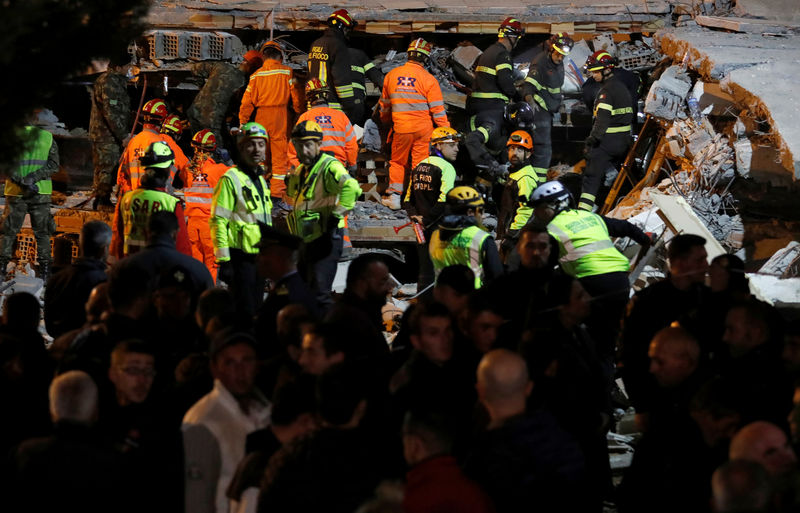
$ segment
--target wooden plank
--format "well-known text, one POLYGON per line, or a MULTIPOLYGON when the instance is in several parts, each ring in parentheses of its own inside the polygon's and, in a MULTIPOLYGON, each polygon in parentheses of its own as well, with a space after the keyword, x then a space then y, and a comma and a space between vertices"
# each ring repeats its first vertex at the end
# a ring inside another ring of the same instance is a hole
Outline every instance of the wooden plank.
POLYGON ((772 32, 770 33, 793 32, 800 31, 800 25, 788 23, 784 23, 772 20, 763 20, 746 18, 707 16, 703 15, 699 15, 694 18, 697 23, 702 26, 714 28, 719 28, 738 32, 757 33, 772 32))
POLYGON ((437 30, 436 24, 432 22, 421 22, 414 21, 412 24, 412 32, 433 32, 437 30))
POLYGON ((390 24, 389 22, 383 22, 371 21, 366 23, 366 33, 386 34, 391 33, 390 28, 389 30, 390 24))
POLYGON ((551 23, 539 23, 526 23, 525 26, 526 33, 547 34, 551 33, 551 23))
POLYGON ((188 17, 188 22, 194 26, 200 28, 230 29, 235 27, 235 17, 230 15, 195 14, 188 17))
POLYGON ((574 22, 568 22, 564 23, 555 23, 551 24, 550 31, 551 34, 555 34, 560 32, 569 33, 573 33, 575 30, 575 26, 574 22))

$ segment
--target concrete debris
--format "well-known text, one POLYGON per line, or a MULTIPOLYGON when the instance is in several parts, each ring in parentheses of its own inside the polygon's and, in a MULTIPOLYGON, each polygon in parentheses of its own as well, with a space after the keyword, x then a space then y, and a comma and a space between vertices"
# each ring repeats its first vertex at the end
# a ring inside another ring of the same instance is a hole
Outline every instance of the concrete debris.
POLYGON ((658 63, 662 56, 654 45, 651 38, 642 38, 644 39, 634 41, 617 43, 617 53, 615 57, 617 58, 621 67, 631 71, 637 71, 650 69, 658 63))
POLYGON ((368 119, 365 124, 364 129, 364 134, 362 140, 362 147, 369 151, 380 153, 382 144, 381 138, 377 124, 372 119, 368 119))
POLYGON ((784 248, 776 252, 759 270, 759 274, 763 274, 781 277, 782 278, 796 277, 800 276, 800 242, 792 241, 784 248))
POLYGON ((405 210, 392 210, 382 204, 368 201, 358 201, 348 217, 349 229, 354 230, 366 225, 396 226, 399 220, 407 220, 408 216, 405 210))
POLYGON ((683 109, 684 101, 691 87, 691 81, 685 70, 679 66, 670 66, 652 86, 645 101, 645 112, 659 118, 670 120, 686 116, 683 109))
POLYGON ((774 276, 752 273, 748 273, 747 276, 750 283, 750 291, 759 299, 769 303, 777 307, 787 307, 796 308, 800 307, 800 278, 792 278, 784 279, 774 276))
POLYGON ((479 57, 483 52, 476 46, 470 42, 459 43, 459 44, 451 53, 450 58, 465 69, 470 70, 479 57))
POLYGON ((724 116, 731 117, 736 114, 735 102, 734 98, 722 89, 719 83, 711 83, 698 80, 692 89, 691 96, 697 100, 699 108, 703 115, 724 116))
POLYGON ((745 138, 742 138, 734 143, 734 148, 736 160, 736 168, 740 176, 747 178, 750 176, 750 171, 753 154, 753 149, 751 141, 745 138))

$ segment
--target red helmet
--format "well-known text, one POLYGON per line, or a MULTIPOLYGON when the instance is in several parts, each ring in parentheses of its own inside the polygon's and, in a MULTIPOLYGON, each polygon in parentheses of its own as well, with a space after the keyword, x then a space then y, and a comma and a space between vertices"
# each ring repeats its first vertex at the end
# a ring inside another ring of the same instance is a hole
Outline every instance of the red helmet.
POLYGON ((179 135, 186 127, 185 123, 178 116, 173 114, 166 117, 161 125, 160 132, 165 134, 174 135, 179 135))
POLYGON ((149 121, 152 120, 163 121, 168 115, 168 110, 164 101, 160 99, 152 99, 144 104, 141 112, 145 120, 149 121))
POLYGON ((521 22, 517 19, 513 17, 507 17, 501 24, 498 31, 498 37, 515 36, 520 36, 524 34, 524 30, 521 22))
POLYGON ((557 33, 550 37, 551 48, 562 55, 566 55, 570 53, 574 45, 574 41, 568 34, 564 33, 557 33))
POLYGON ((203 151, 212 152, 216 149, 216 138, 212 131, 208 129, 204 129, 199 131, 193 136, 191 145, 195 148, 203 151))
POLYGON ((356 24, 346 9, 339 9, 331 14, 328 18, 327 22, 331 26, 338 27, 342 27, 352 29, 356 24))
POLYGON ((422 38, 417 38, 411 42, 407 50, 409 56, 412 54, 422 55, 429 58, 431 52, 433 48, 431 44, 422 38))
POLYGON ((582 69, 585 73, 615 68, 616 64, 616 60, 607 52, 603 50, 600 50, 595 52, 587 58, 586 62, 582 69))

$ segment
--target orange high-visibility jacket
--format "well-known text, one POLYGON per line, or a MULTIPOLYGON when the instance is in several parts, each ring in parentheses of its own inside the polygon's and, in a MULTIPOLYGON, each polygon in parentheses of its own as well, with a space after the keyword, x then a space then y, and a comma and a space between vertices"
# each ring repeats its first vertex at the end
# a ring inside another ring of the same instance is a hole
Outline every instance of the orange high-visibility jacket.
POLYGON ((381 122, 387 123, 391 120, 394 132, 399 133, 412 133, 433 128, 433 124, 440 127, 450 127, 445 111, 444 102, 438 81, 417 62, 410 61, 405 64, 390 71, 385 77, 382 95, 379 102, 381 122))
POLYGON ((125 192, 138 188, 144 169, 140 167, 139 159, 153 142, 163 141, 162 135, 157 130, 147 127, 133 137, 128 144, 123 153, 118 171, 117 182, 119 185, 118 197, 122 197, 125 192))
POLYGON ((221 176, 225 174, 229 168, 227 164, 217 163, 209 156, 201 165, 194 175, 190 169, 187 173, 187 181, 184 189, 185 213, 188 217, 195 216, 208 218, 210 215, 214 189, 221 176))
POLYGON ((253 111, 260 107, 287 106, 291 97, 294 109, 298 113, 302 111, 302 100, 297 93, 297 89, 293 87, 294 81, 291 68, 285 66, 275 59, 267 59, 259 70, 251 75, 242 99, 239 114, 239 119, 241 126, 250 121, 253 111))
MULTIPOLYGON (((297 123, 308 120, 313 120, 322 127, 323 135, 321 150, 329 152, 346 167, 355 165, 357 161, 358 147, 356 136, 348 117, 342 111, 325 106, 314 106, 300 116, 297 123)), ((297 167, 299 163, 294 145, 288 144, 288 163, 293 167, 297 167)))

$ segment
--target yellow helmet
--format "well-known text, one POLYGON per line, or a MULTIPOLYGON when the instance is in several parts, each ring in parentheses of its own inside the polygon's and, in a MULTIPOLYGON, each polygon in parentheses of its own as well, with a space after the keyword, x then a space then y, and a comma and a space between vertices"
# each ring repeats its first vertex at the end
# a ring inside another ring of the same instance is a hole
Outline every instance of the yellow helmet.
POLYGON ((457 186, 449 191, 446 196, 446 204, 455 207, 476 207, 484 205, 484 201, 478 191, 471 187, 467 186, 457 186))
POLYGON ((291 139, 296 140, 306 140, 310 139, 315 140, 322 140, 324 135, 321 127, 315 122, 308 119, 297 124, 293 129, 291 133, 291 139))
POLYGON ((437 127, 432 131, 431 135, 430 144, 436 144, 448 142, 458 142, 461 138, 461 134, 456 130, 452 128, 448 127, 437 127))

